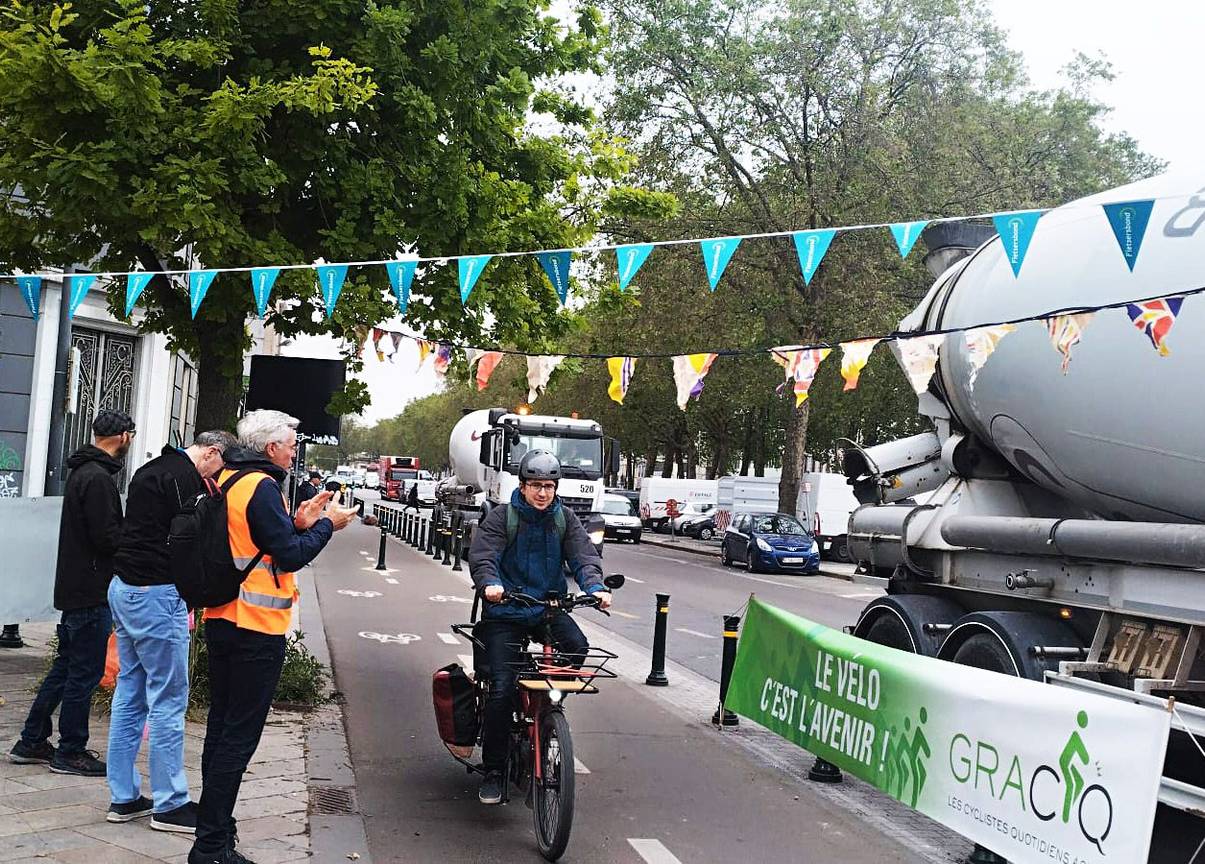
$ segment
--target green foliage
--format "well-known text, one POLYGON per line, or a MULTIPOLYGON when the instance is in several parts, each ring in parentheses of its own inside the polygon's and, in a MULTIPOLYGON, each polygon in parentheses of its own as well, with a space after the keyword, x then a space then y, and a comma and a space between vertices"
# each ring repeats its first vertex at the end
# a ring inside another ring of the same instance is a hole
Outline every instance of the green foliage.
MULTIPOLYGON (((303 631, 297 630, 286 637, 286 651, 280 679, 273 697, 273 704, 291 707, 308 708, 316 707, 328 701, 327 684, 330 679, 329 670, 305 647, 303 631)), ((202 716, 210 704, 209 667, 203 619, 192 634, 189 655, 189 715, 195 718, 202 716)))

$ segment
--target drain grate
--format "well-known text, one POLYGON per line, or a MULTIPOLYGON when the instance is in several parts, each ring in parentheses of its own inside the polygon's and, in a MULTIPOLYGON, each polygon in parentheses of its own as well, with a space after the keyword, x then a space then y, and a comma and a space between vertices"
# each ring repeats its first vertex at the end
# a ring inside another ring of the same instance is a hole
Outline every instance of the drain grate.
POLYGON ((310 787, 309 810, 311 814, 326 814, 330 815, 351 814, 356 812, 353 790, 348 787, 310 787))

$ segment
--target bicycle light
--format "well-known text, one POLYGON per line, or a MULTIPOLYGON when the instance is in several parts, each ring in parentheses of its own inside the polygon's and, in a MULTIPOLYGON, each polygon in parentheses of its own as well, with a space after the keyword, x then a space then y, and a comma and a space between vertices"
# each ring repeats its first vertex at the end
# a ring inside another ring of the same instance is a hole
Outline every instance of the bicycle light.
POLYGON ((549 690, 548 695, 549 701, 554 704, 559 704, 563 698, 563 693, 557 689, 553 688, 549 690))

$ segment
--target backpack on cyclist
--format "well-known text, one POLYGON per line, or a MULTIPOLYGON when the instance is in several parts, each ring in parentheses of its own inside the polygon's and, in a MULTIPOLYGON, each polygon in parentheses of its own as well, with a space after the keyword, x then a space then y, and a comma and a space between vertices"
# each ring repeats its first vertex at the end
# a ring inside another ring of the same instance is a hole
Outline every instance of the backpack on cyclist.
POLYGON ((465 671, 457 662, 437 670, 433 675, 432 682, 433 702, 439 736, 453 754, 466 759, 471 755, 478 736, 479 722, 474 684, 465 671))
POLYGON ((256 473, 256 469, 243 469, 236 472, 219 487, 207 480, 208 491, 183 504, 179 513, 171 519, 168 540, 171 572, 180 597, 192 608, 213 608, 230 602, 238 597, 241 584, 262 559, 263 551, 259 552, 245 568, 236 567, 230 547, 227 517, 227 494, 236 482, 251 473, 256 473))

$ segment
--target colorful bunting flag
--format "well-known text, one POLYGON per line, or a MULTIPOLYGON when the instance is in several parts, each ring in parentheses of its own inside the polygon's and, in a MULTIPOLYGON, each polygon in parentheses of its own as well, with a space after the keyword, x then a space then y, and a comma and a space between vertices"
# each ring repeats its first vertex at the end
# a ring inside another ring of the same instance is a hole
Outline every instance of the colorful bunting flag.
POLYGON ((1005 255, 1016 277, 1018 276, 1042 211, 1031 210, 1000 214, 993 217, 993 221, 1002 243, 1005 255))
POLYGON ((969 387, 973 390, 978 373, 1006 335, 1016 330, 1016 326, 1012 324, 999 325, 977 328, 964 332, 967 351, 967 358, 970 369, 968 380, 969 387))
POLYGON ((527 367, 528 402, 533 403, 546 387, 552 373, 565 358, 559 355, 530 355, 526 357, 527 367))
POLYGON ((793 380, 793 387, 797 409, 808 399, 810 387, 820 364, 831 352, 831 348, 803 348, 796 346, 782 346, 771 350, 772 357, 784 370, 784 382, 793 380))
POLYGON ((877 338, 868 338, 841 343, 842 357, 840 372, 844 381, 843 391, 850 391, 857 388, 861 370, 865 367, 874 348, 882 340, 877 338))
POLYGON ((556 292, 562 305, 566 303, 569 287, 569 273, 572 256, 571 251, 563 250, 562 251, 538 253, 537 257, 549 280, 556 292))
POLYGON ((374 349, 379 363, 383 362, 386 357, 380 347, 380 340, 384 338, 385 332, 381 328, 373 327, 371 333, 371 343, 374 349))
POLYGON ((346 276, 348 268, 347 264, 325 264, 315 265, 325 307, 325 312, 327 319, 331 315, 340 295, 346 276))
POLYGON ((398 352, 403 338, 403 334, 399 332, 390 332, 389 334, 391 338, 393 346, 393 351, 389 356, 390 362, 392 363, 398 352))
POLYGON ((906 258, 924 229, 928 225, 928 220, 894 223, 889 228, 902 258, 906 258))
POLYGON ((1068 371, 1072 348, 1081 341, 1083 333, 1093 317, 1094 313, 1077 313, 1060 315, 1045 319, 1051 342, 1063 357, 1061 366, 1064 376, 1068 371))
POLYGON ((945 335, 925 335, 897 340, 896 344, 901 364, 915 393, 919 395, 924 393, 928 388, 930 380, 934 374, 939 357, 939 350, 945 339, 945 335))
POLYGON ((618 270, 618 282, 620 291, 624 291, 650 254, 653 249, 653 244, 630 244, 617 247, 616 251, 618 270))
POLYGON ((820 229, 796 232, 792 235, 805 284, 810 284, 811 279, 823 259, 836 232, 836 229, 820 229))
POLYGON ((418 368, 421 369, 427 358, 431 353, 434 346, 430 341, 423 339, 418 339, 417 344, 419 355, 418 368))
POLYGON ((1127 304, 1127 312, 1132 322, 1138 329, 1146 334, 1157 351, 1162 356, 1168 356, 1170 352, 1165 340, 1176 320, 1183 302, 1183 297, 1171 297, 1134 304, 1127 304))
POLYGON ((636 357, 612 357, 607 359, 607 365, 611 378, 608 393, 612 400, 622 405, 632 378, 637 359, 636 357))
POLYGON ((91 274, 68 275, 67 280, 70 286, 69 291, 69 298, 68 317, 72 318, 98 277, 91 274))
POLYGON ((407 311, 411 286, 418 264, 417 255, 413 258, 395 261, 386 263, 386 270, 400 311, 403 315, 407 311))
POLYGON ((24 301, 32 316, 36 320, 39 314, 39 309, 41 277, 35 276, 17 276, 16 281, 24 301))
POLYGON ((701 393, 703 381, 716 357, 717 353, 695 353, 695 354, 675 356, 673 360, 674 378, 677 391, 677 401, 680 409, 684 411, 690 398, 701 393))
POLYGON ((459 285, 462 303, 466 303, 481 273, 488 262, 493 256, 487 255, 465 256, 457 259, 459 285))
POLYGON ((1102 207, 1111 226, 1125 261, 1132 273, 1134 268, 1154 204, 1154 200, 1136 201, 1105 204, 1102 207))
POLYGON ((738 237, 725 237, 700 240, 700 245, 706 267, 710 290, 714 292, 727 266, 742 238, 738 237))
POLYGON ((256 304, 257 313, 260 318, 264 318, 271 293, 280 271, 280 267, 261 267, 251 269, 251 280, 253 293, 256 304))
POLYGON ((445 378, 450 362, 452 354, 452 347, 447 343, 440 343, 435 351, 434 370, 437 377, 441 380, 445 378))
POLYGON ((191 314, 194 320, 201 304, 214 279, 219 271, 215 270, 195 270, 188 273, 191 314))
POLYGON ((127 282, 125 312, 125 317, 129 318, 135 305, 148 284, 153 277, 154 273, 142 272, 127 273, 127 282))
POLYGON ((489 380, 495 369, 504 357, 503 352, 495 351, 484 351, 477 359, 476 381, 478 392, 483 391, 488 385, 489 380))

